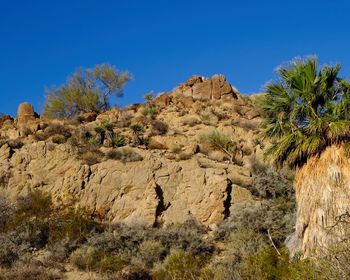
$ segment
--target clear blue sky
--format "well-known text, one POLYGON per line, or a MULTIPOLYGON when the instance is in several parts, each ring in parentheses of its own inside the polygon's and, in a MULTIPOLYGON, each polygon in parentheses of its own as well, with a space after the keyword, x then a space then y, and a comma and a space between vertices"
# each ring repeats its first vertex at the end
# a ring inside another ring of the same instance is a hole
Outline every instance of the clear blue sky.
POLYGON ((62 85, 70 74, 79 67, 91 67, 100 63, 110 63, 122 70, 127 70, 134 75, 134 80, 127 85, 124 98, 112 101, 122 105, 142 101, 142 96, 152 89, 155 93, 170 90, 193 74, 208 76, 218 73, 226 75, 229 81, 244 93, 260 92, 264 84, 275 77, 273 70, 276 66, 297 56, 317 54, 322 63, 332 63, 339 62, 343 64, 342 76, 350 78, 350 23, 349 19, 350 1, 344 0, 293 0, 288 1, 236 0, 199 1, 183 0, 138 0, 113 1, 103 0, 0 0, 0 112, 15 114, 17 106, 20 102, 27 101, 33 104, 39 113, 44 102, 44 88, 62 85))

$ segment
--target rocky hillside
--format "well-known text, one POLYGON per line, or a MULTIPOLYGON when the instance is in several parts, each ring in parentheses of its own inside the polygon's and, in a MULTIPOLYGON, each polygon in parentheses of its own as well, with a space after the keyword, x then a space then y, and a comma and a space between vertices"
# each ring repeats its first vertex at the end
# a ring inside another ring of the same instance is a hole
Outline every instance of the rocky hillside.
POLYGON ((37 116, 29 104, 20 104, 16 120, 8 116, 2 118, 0 122, 0 170, 2 194, 14 199, 20 195, 24 195, 33 189, 39 189, 51 194, 55 203, 59 205, 80 205, 88 208, 92 216, 104 221, 147 224, 145 225, 166 225, 183 222, 192 216, 204 224, 213 227, 224 219, 229 216, 235 204, 253 201, 253 197, 248 189, 252 181, 252 172, 262 164, 262 150, 266 144, 259 134, 260 116, 253 99, 242 95, 226 81, 225 76, 217 75, 210 78, 194 76, 171 92, 162 94, 155 98, 150 98, 142 105, 137 104, 121 109, 111 109, 99 115, 87 114, 73 121, 52 120, 37 116))

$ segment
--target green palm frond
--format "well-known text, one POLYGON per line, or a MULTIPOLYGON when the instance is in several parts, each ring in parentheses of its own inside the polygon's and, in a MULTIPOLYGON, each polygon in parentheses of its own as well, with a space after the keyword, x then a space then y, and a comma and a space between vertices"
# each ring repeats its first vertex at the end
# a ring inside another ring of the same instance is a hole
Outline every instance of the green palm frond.
POLYGON ((350 138, 350 82, 339 78, 340 65, 330 66, 323 66, 319 71, 317 58, 313 58, 293 60, 289 65, 277 69, 280 79, 276 82, 269 83, 266 87, 267 94, 262 105, 266 118, 263 124, 265 135, 274 139, 276 143, 266 151, 266 155, 270 155, 275 162, 279 164, 287 163, 292 166, 300 166, 311 156, 322 152, 327 146, 347 142, 350 138))

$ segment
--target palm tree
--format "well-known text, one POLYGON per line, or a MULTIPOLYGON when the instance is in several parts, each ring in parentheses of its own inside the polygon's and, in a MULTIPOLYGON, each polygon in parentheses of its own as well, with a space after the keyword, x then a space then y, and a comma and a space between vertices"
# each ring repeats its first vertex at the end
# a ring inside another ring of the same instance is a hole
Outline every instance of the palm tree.
POLYGON ((279 80, 269 83, 266 87, 266 94, 262 106, 266 116, 264 127, 265 134, 271 138, 273 144, 266 152, 278 166, 288 165, 296 170, 295 182, 296 196, 298 208, 297 212, 296 235, 300 245, 299 249, 305 256, 341 238, 344 234, 344 224, 336 223, 337 218, 350 210, 350 161, 348 156, 350 149, 350 83, 338 77, 341 65, 318 67, 318 62, 316 58, 293 60, 288 66, 278 68, 279 80))

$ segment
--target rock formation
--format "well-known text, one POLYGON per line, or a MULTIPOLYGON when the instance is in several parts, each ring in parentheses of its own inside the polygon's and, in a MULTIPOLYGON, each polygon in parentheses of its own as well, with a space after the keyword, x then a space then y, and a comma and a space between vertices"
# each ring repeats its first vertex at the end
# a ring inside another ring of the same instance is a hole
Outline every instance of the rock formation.
POLYGON ((22 103, 21 103, 18 108, 17 119, 17 123, 20 125, 26 124, 31 121, 34 121, 35 119, 35 114, 33 106, 26 102, 22 103))
MULTIPOLYGON (((65 125, 75 139, 89 131, 93 134, 95 128, 105 121, 114 125, 114 132, 125 136, 126 144, 132 136, 128 126, 133 123, 142 123, 145 127, 144 138, 151 140, 153 149, 143 146, 127 148, 129 153, 134 152, 142 156, 142 161, 128 162, 106 158, 101 162, 88 164, 77 155, 77 144, 61 143, 56 135, 44 140, 42 135, 48 134, 49 125, 64 124, 64 122, 35 120, 33 108, 27 103, 21 104, 18 111, 17 126, 34 120, 38 128, 30 136, 14 137, 15 128, 0 129, 0 136, 23 141, 23 147, 13 147, 4 143, 0 149, 0 175, 7 179, 3 181, 3 193, 14 199, 32 189, 39 189, 50 193, 56 204, 71 204, 84 206, 91 210, 92 215, 102 220, 114 222, 139 223, 151 226, 180 223, 191 217, 207 225, 214 226, 229 215, 234 203, 252 199, 249 191, 245 188, 251 184, 251 173, 252 165, 262 160, 262 150, 265 143, 259 136, 259 126, 261 119, 252 101, 248 98, 243 96, 227 82, 224 76, 218 75, 211 78, 194 76, 171 92, 163 94, 151 101, 157 109, 156 121, 143 113, 144 105, 133 105, 122 110, 112 109, 88 120, 83 124, 70 124, 65 125), (210 151, 201 141, 201 136, 215 129, 231 137, 236 145, 233 164, 222 151, 210 151), (167 131, 163 131, 160 122, 167 125, 167 131)), ((112 151, 118 151, 123 148, 111 148, 107 147, 100 147, 100 152, 107 154, 112 151)))

